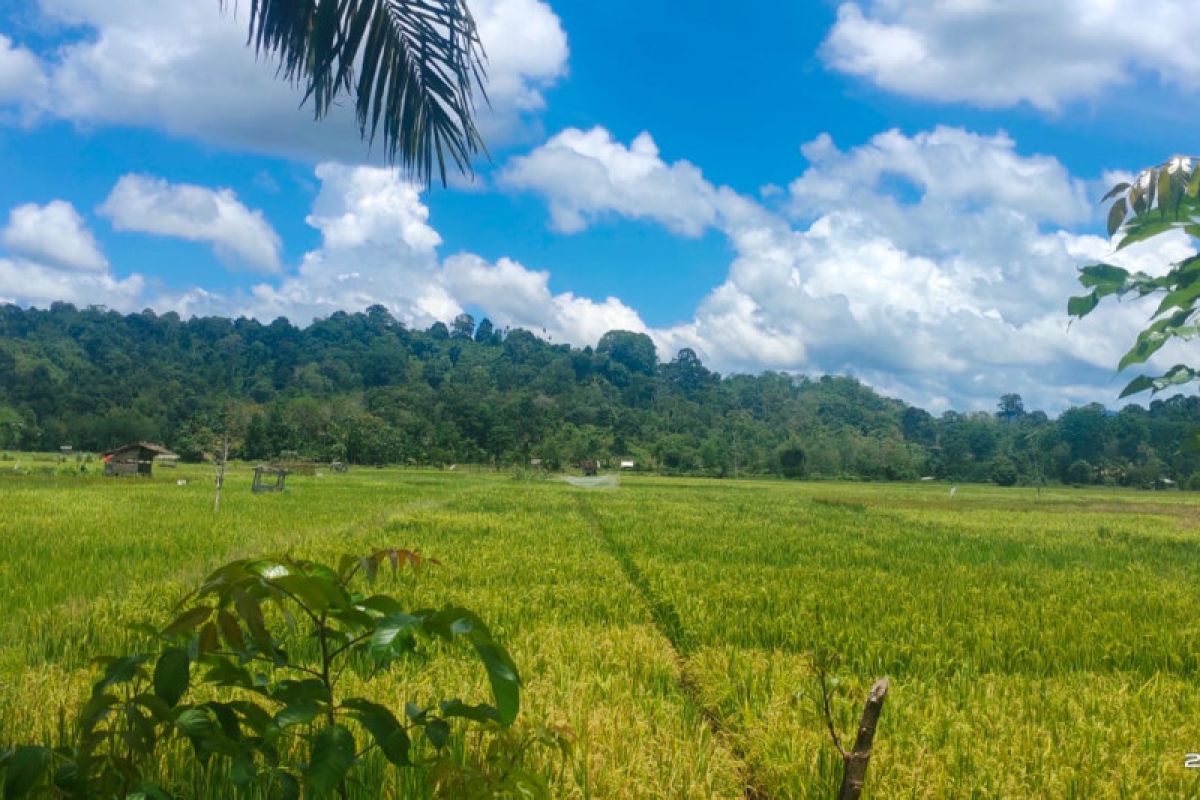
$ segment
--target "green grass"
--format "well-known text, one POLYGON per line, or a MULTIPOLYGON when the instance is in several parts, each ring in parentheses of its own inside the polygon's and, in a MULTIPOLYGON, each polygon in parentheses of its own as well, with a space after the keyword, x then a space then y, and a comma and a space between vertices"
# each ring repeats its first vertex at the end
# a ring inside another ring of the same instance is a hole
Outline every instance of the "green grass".
MULTIPOLYGON (((363 469, 339 476, 291 476, 286 494, 251 496, 246 469, 231 475, 219 516, 211 513, 211 473, 198 467, 163 471, 153 480, 7 474, 0 466, 0 742, 52 737, 59 719, 87 689, 89 658, 130 645, 119 623, 163 619, 170 604, 209 568, 240 555, 285 551, 321 559, 380 546, 414 547, 445 564, 400 588, 416 602, 454 601, 477 610, 509 645, 526 680, 522 719, 569 724, 579 736, 578 752, 564 771, 547 755, 540 765, 563 797, 739 797, 749 783, 772 797, 830 797, 840 770, 820 717, 808 654, 836 652, 837 715, 849 736, 870 682, 885 674, 893 681, 868 778, 870 797, 1200 797, 1199 776, 1183 768, 1184 753, 1200 750, 1200 508, 1190 495, 1065 489, 1042 492, 966 486, 951 500, 945 486, 710 481, 627 477, 617 491, 586 491, 547 481, 515 481, 502 474, 363 469)), ((481 693, 482 677, 468 660, 452 660, 396 673, 375 692, 395 705, 439 691, 481 693)), ((425 794, 427 784, 374 765, 364 797, 425 794)), ((222 796, 210 777, 189 775, 200 795, 222 796)))

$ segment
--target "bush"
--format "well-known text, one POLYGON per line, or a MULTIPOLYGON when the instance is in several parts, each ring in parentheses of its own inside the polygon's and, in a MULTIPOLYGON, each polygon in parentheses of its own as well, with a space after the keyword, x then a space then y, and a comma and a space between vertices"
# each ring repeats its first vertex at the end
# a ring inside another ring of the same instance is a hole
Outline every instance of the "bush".
POLYGON ((994 483, 998 485, 1008 487, 1016 484, 1019 476, 1016 468, 1012 461, 1005 457, 999 457, 993 461, 991 476, 994 483))
POLYGON ((1094 478, 1094 470, 1091 464, 1084 460, 1077 460, 1070 465, 1065 476, 1068 483, 1078 486, 1092 483, 1094 478))
POLYGON ((797 444, 791 444, 783 447, 779 450, 777 455, 781 475, 786 478, 795 479, 804 477, 806 472, 806 451, 797 444))

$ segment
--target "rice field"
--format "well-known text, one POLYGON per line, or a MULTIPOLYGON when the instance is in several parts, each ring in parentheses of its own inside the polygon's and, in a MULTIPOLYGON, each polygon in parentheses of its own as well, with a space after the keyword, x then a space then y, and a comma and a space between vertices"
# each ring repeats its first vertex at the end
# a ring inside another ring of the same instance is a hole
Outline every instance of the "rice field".
MULTIPOLYGON (((211 472, 200 467, 161 471, 152 479, 112 479, 64 474, 15 475, 0 462, 0 743, 50 741, 93 681, 90 658, 130 647, 127 622, 164 622, 172 604, 210 569, 235 557, 281 552, 324 559, 383 546, 412 547, 444 564, 394 587, 398 594, 418 604, 457 603, 476 610, 510 647, 525 680, 520 726, 569 725, 577 740, 569 761, 539 750, 527 756, 560 798, 831 797, 841 769, 824 724, 810 655, 831 655, 838 724, 851 737, 867 688, 880 675, 891 680, 864 796, 876 798, 1200 798, 1200 773, 1184 768, 1185 754, 1200 750, 1200 503, 1187 494, 1064 489, 1047 491, 964 486, 951 499, 946 486, 723 481, 623 477, 619 490, 585 490, 546 480, 515 480, 505 473, 355 470, 345 475, 291 476, 284 494, 252 496, 248 469, 230 475, 219 515, 212 512, 211 472)), ((474 664, 454 659, 412 664, 373 684, 378 699, 395 707, 435 690, 480 693, 483 680, 474 664)), ((427 797, 432 783, 417 770, 398 771, 380 762, 356 797, 427 797)), ((183 755, 162 765, 187 796, 228 797, 217 774, 201 773, 183 755)), ((456 738, 455 751, 463 761, 478 758, 478 739, 456 738)))

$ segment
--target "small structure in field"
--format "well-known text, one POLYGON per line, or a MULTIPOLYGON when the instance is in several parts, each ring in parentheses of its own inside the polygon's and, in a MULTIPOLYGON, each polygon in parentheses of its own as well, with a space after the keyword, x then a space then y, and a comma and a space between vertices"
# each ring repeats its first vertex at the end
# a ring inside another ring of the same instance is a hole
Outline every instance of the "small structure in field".
POLYGON ((153 465, 156 459, 168 459, 173 463, 179 459, 177 455, 162 445, 146 442, 138 442, 128 444, 103 454, 103 461, 105 465, 104 474, 108 476, 117 477, 135 475, 151 477, 153 465))
POLYGON ((346 473, 348 469, 347 465, 341 461, 336 460, 331 462, 330 468, 333 473, 346 473))
POLYGON ((578 463, 578 467, 584 476, 597 476, 599 469, 599 463, 597 459, 582 460, 578 463))
POLYGON ((634 460, 624 459, 619 462, 619 469, 624 470, 631 470, 635 469, 636 465, 634 460))
POLYGON ((534 457, 529 459, 529 465, 531 468, 538 469, 542 468, 543 464, 543 459, 536 457, 534 457))
POLYGON ((585 477, 566 475, 560 479, 573 487, 585 489, 615 489, 619 487, 619 478, 617 474, 606 474, 595 476, 585 477))
POLYGON ((277 467, 260 465, 255 468, 252 489, 253 493, 275 493, 284 491, 286 478, 289 470, 277 467))

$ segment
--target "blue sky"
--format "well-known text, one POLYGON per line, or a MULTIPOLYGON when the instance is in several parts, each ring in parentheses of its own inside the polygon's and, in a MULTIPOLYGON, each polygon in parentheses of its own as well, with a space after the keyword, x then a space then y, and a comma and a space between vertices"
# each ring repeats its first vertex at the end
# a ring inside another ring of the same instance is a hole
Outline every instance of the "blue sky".
MULTIPOLYGON (((1149 311, 1129 303, 1068 329, 1064 309, 1078 267, 1110 256, 1096 202, 1113 177, 1188 149, 1196 134, 1188 109, 1200 84, 1200 59, 1190 55, 1200 24, 1183 1, 1031 3, 768 2, 749 11, 720 2, 611 1, 473 0, 488 53, 492 107, 480 117, 492 158, 478 163, 478 180, 422 192, 367 152, 346 112, 314 124, 296 94, 242 46, 245 22, 195 0, 0 0, 0 300, 40 306, 59 300, 118 308, 308 319, 379 302, 410 324, 423 326, 464 311, 582 345, 617 327, 648 332, 665 358, 688 346, 718 370, 852 373, 885 391, 934 408, 990 408, 1008 390, 1051 410, 1092 399, 1111 404, 1125 381, 1111 369, 1149 311)), ((1150 269, 1185 251, 1188 242, 1172 239, 1122 257, 1150 269)))

